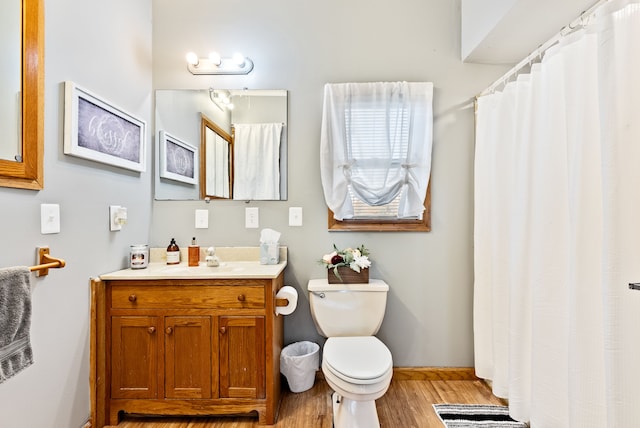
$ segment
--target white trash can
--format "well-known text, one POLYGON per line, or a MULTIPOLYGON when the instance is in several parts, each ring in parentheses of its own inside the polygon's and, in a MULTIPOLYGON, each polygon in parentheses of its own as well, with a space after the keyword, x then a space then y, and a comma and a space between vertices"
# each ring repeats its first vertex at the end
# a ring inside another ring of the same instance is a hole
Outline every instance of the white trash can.
POLYGON ((316 373, 319 367, 319 352, 320 348, 318 344, 307 341, 293 343, 282 349, 280 357, 280 371, 286 378, 291 391, 296 393, 305 391, 313 387, 316 373))

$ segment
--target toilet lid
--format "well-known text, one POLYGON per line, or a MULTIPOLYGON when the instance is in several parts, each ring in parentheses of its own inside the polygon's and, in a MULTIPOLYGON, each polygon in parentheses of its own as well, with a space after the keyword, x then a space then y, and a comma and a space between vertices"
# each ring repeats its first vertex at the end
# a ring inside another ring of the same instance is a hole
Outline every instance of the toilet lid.
POLYGON ((392 357, 390 351, 380 340, 373 336, 365 336, 361 337, 332 337, 327 340, 324 346, 323 353, 323 360, 336 375, 346 380, 367 380, 376 379, 382 376, 392 368, 392 357))

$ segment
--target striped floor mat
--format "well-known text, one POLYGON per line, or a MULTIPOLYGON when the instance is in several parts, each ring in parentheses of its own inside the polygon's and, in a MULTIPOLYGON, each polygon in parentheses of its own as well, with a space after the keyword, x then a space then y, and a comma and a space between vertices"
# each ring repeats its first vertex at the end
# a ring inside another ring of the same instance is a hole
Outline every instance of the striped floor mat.
POLYGON ((487 428, 525 428, 529 425, 525 423, 516 421, 510 417, 506 406, 493 405, 443 404, 432 404, 435 410, 445 427, 450 428, 472 428, 476 427, 487 428))

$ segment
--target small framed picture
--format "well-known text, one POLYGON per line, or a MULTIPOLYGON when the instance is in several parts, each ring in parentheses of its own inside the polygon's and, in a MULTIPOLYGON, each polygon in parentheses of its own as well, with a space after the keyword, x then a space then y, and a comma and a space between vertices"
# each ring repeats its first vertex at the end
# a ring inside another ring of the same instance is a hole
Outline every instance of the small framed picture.
POLYGON ((108 102, 79 87, 68 80, 65 84, 64 137, 64 153, 70 155, 144 173, 146 169, 146 152, 145 135, 146 123, 108 102))
POLYGON ((189 144, 175 137, 163 130, 159 130, 160 160, 160 177, 191 184, 196 184, 198 179, 199 152, 197 147, 189 144))

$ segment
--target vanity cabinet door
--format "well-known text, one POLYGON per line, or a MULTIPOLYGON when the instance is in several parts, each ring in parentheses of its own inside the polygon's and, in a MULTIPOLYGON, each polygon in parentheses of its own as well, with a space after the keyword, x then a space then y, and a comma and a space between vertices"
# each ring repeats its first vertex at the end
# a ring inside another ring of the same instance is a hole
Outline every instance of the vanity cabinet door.
POLYGON ((111 356, 111 397, 116 398, 132 398, 136 399, 151 398, 157 398, 158 394, 158 337, 161 327, 159 318, 154 316, 115 316, 110 319, 112 323, 111 330, 112 339, 111 356))
POLYGON ((263 316, 221 316, 219 320, 219 340, 220 398, 251 398, 256 399, 265 397, 265 320, 263 316))
POLYGON ((165 346, 165 398, 172 398, 189 399, 196 398, 211 398, 212 394, 212 325, 210 316, 167 316, 164 320, 165 346))

